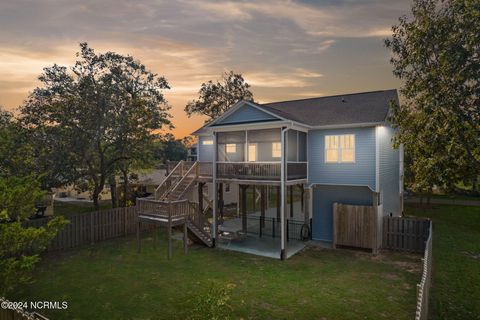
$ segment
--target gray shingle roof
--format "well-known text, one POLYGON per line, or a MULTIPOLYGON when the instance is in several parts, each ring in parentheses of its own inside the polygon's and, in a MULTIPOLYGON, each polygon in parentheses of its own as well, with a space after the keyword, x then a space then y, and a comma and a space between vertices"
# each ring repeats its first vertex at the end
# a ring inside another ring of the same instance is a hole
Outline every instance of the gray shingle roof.
POLYGON ((389 111, 390 103, 392 100, 398 103, 398 95, 396 89, 387 90, 348 94, 339 95, 297 100, 269 103, 258 105, 262 108, 284 118, 312 126, 318 126, 373 123, 377 123, 385 121, 389 111))
MULTIPOLYGON (((384 90, 358 93, 346 94, 313 98, 269 103, 255 105, 278 116, 286 119, 291 120, 310 126, 327 126, 378 123, 384 122, 388 115, 390 108, 390 101, 394 101, 398 104, 399 102, 396 89, 384 90)), ((208 124, 194 132, 193 134, 200 134, 206 132, 208 124)))

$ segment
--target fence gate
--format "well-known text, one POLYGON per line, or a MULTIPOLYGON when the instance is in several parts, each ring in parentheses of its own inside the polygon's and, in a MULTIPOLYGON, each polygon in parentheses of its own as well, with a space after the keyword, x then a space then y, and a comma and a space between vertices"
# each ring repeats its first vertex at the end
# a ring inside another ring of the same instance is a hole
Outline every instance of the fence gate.
POLYGON ((381 224, 379 224, 378 209, 373 206, 345 205, 346 204, 333 203, 333 247, 340 246, 356 247, 360 248, 371 249, 375 254, 380 246, 381 234, 381 224))

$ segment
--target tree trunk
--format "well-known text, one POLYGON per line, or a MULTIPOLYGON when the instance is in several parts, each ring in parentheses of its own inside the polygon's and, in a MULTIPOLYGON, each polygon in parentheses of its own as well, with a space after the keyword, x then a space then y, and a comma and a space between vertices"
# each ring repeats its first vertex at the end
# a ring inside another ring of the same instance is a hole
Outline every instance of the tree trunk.
POLYGON ((128 196, 128 171, 126 170, 122 170, 123 179, 123 183, 122 187, 123 191, 122 206, 125 207, 127 206, 128 196))
POLYGON ((109 177, 109 183, 111 196, 111 200, 112 208, 117 208, 118 206, 118 200, 117 187, 116 180, 114 175, 113 175, 109 177))
POLYGON ((100 209, 99 202, 99 196, 101 192, 101 191, 100 187, 95 186, 94 190, 92 194, 92 198, 95 211, 98 211, 100 209))

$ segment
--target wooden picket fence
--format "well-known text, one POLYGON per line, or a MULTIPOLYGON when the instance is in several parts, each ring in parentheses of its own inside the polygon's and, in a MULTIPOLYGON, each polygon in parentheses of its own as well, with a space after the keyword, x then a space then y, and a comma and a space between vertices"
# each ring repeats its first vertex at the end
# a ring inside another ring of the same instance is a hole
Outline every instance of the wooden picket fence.
POLYGON ((49 320, 46 317, 36 312, 29 312, 17 306, 13 303, 3 297, 0 297, 0 305, 1 303, 0 312, 0 320, 49 320))
MULTIPOLYGON (((52 240, 46 251, 54 251, 74 248, 83 245, 114 238, 136 233, 136 214, 135 207, 128 207, 124 208, 117 208, 91 212, 67 215, 66 218, 69 222, 52 240)), ((26 221, 24 227, 40 227, 46 225, 50 219, 48 218, 44 218, 26 221)), ((153 225, 142 224, 142 229, 150 229, 154 227, 153 225)))
POLYGON ((429 230, 431 221, 427 219, 404 217, 384 217, 383 222, 383 243, 382 247, 386 249, 419 253, 424 253, 425 249, 425 245, 430 233, 429 230))
POLYGON ((428 320, 429 294, 431 285, 432 269, 432 225, 431 221, 429 221, 428 232, 428 237, 425 245, 425 249, 423 261, 423 269, 421 281, 417 286, 417 305, 416 309, 415 320, 428 320))

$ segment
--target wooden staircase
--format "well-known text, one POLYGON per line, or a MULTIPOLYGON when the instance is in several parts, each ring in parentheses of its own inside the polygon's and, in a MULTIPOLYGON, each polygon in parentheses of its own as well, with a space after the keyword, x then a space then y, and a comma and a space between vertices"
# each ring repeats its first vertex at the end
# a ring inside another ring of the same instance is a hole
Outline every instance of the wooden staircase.
MULTIPOLYGON (((186 199, 187 194, 195 184, 198 177, 198 173, 199 165, 197 161, 188 166, 184 161, 180 161, 170 173, 160 186, 156 189, 155 196, 156 199, 161 201, 172 202, 186 199)), ((209 247, 213 246, 209 224, 205 214, 206 210, 202 213, 199 212, 197 203, 190 202, 190 211, 187 221, 187 225, 188 235, 191 240, 205 245, 209 247)))

